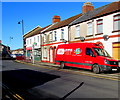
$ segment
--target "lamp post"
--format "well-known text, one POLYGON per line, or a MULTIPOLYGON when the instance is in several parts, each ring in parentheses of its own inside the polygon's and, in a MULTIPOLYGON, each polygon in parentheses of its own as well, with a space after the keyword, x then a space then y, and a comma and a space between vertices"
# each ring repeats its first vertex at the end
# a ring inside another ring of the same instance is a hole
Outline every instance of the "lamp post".
MULTIPOLYGON (((22 35, 24 35, 24 21, 22 20, 18 22, 18 24, 22 24, 22 35)), ((23 54, 25 52, 24 47, 24 36, 23 39, 23 54)))
POLYGON ((33 65, 35 62, 34 49, 37 44, 35 41, 32 46, 32 61, 33 65))

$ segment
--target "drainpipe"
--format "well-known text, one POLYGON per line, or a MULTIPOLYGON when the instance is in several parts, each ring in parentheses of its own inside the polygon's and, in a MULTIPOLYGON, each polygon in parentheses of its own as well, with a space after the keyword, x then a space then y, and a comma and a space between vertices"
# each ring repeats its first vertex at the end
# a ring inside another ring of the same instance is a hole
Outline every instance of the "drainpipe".
POLYGON ((68 25, 68 45, 70 41, 71 40, 70 29, 70 25, 68 25))

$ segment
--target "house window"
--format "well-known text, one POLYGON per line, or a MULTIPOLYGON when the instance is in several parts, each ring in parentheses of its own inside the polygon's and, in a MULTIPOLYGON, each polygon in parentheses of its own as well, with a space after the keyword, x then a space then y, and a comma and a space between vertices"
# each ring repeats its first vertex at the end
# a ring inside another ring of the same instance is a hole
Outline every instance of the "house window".
POLYGON ((45 43, 46 41, 46 34, 44 34, 43 39, 45 43))
POLYGON ((32 40, 30 38, 30 44, 32 44, 32 40))
POLYGON ((44 57, 46 60, 48 52, 47 48, 44 48, 44 57))
POLYGON ((80 25, 76 26, 75 38, 76 37, 80 37, 80 25))
POLYGON ((53 37, 53 35, 51 31, 49 35, 50 36, 49 40, 52 41, 53 37))
POLYGON ((39 41, 39 36, 37 37, 38 39, 38 43, 39 41))
POLYGON ((61 29, 61 39, 64 39, 64 29, 61 29))
POLYGON ((29 40, 27 40, 27 45, 29 45, 29 40))
POLYGON ((53 36, 54 39, 52 40, 57 41, 57 33, 58 32, 54 31, 54 38, 53 36))
POLYGON ((36 42, 36 38, 34 36, 34 42, 36 42))
POLYGON ((99 20, 97 20, 97 33, 100 34, 98 33, 103 33, 103 20, 101 19, 99 20))
POLYGON ((113 30, 116 31, 120 30, 120 14, 116 15, 114 17, 114 23, 113 30))
POLYGON ((92 22, 89 22, 88 25, 88 31, 87 35, 90 36, 88 35, 93 35, 93 33, 92 22))

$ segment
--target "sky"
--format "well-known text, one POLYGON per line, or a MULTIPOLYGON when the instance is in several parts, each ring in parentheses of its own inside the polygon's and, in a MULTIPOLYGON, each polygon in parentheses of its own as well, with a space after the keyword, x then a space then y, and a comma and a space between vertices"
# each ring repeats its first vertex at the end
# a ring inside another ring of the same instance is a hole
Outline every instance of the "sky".
MULTIPOLYGON (((0 21, 2 24, 0 23, 0 33, 2 33, 0 37, 0 40, 2 40, 2 44, 7 45, 5 46, 10 46, 11 50, 13 50, 18 49, 23 47, 23 40, 22 35, 23 37, 22 30, 22 24, 18 24, 18 22, 23 20, 24 22, 24 34, 25 34, 31 30, 38 26, 43 27, 47 26, 48 25, 52 24, 52 17, 55 15, 59 15, 61 18, 61 20, 64 20, 68 18, 81 13, 82 11, 82 7, 85 2, 1 2, 0 5, 0 21)), ((92 5, 93 3, 95 9, 97 8, 105 5, 110 3, 112 2, 92 2, 92 5)))

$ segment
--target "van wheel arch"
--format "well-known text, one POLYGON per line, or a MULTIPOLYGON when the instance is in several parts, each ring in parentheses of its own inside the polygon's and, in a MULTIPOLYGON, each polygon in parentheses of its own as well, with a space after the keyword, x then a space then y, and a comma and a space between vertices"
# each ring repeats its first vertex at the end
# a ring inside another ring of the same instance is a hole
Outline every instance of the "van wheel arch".
POLYGON ((100 68, 98 64, 93 64, 92 67, 92 71, 97 74, 99 74, 101 72, 100 68))

